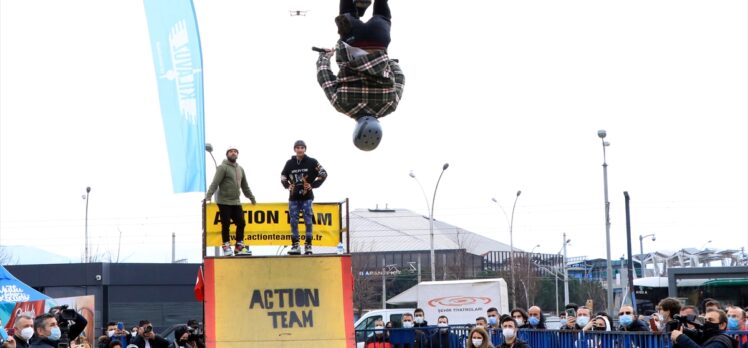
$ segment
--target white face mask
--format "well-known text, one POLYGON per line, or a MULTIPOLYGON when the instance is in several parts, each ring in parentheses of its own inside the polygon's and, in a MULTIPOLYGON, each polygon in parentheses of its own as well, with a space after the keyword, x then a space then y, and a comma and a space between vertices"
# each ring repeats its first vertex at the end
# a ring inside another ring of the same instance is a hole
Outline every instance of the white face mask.
POLYGON ((507 338, 513 338, 515 335, 515 330, 512 328, 504 328, 502 331, 503 336, 507 338))
POLYGON ((112 337, 115 333, 115 330, 109 330, 108 332, 107 330, 107 335, 108 337, 112 337))
POLYGON ((403 321, 402 325, 404 329, 405 328, 413 328, 413 324, 414 325, 412 321, 403 321))
POLYGON ((517 323, 518 326, 520 326, 524 325, 524 319, 522 318, 517 318, 519 319, 515 319, 517 323))
POLYGON ((438 323, 438 327, 440 332, 443 333, 447 332, 449 329, 449 327, 447 323, 438 323))
POLYGON ((424 322, 424 318, 421 316, 415 316, 415 319, 414 319, 416 323, 420 324, 424 322))
POLYGON ((34 330, 33 327, 28 327, 21 330, 21 337, 26 340, 28 341, 33 335, 34 334, 34 330))
POLYGON ((480 347, 482 345, 483 341, 483 339, 481 338, 473 338, 471 339, 473 346, 480 347))
POLYGON ((137 330, 133 330, 132 332, 132 336, 134 337, 137 336, 138 333, 137 330))
POLYGON ((384 326, 375 326, 375 333, 378 334, 382 334, 384 330, 384 326))

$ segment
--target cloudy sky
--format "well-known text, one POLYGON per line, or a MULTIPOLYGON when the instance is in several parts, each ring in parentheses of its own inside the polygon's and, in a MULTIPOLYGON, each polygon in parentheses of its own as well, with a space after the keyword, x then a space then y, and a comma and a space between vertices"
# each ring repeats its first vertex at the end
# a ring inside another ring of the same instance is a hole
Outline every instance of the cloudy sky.
MULTIPOLYGON (((508 219, 517 190, 522 190, 514 215, 514 245, 552 254, 560 250, 564 231, 571 240, 569 256, 605 257, 603 150, 597 130, 607 129, 607 152, 613 258, 626 253, 624 191, 631 195, 631 219, 634 249, 638 251, 638 235, 656 233, 657 241, 645 241, 645 249, 674 250, 687 247, 739 248, 748 246, 748 5, 744 0, 704 1, 584 1, 392 0, 393 23, 390 56, 399 59, 406 76, 405 94, 397 112, 381 120, 385 137, 376 152, 359 152, 351 143, 354 121, 334 111, 315 82, 315 56, 309 46, 334 46, 337 3, 331 0, 229 1, 195 0, 204 58, 206 140, 216 146, 219 162, 227 145, 237 146, 252 189, 260 202, 285 202, 286 196, 278 177, 296 139, 305 139, 309 155, 318 159, 331 175, 315 194, 318 202, 335 202, 350 198, 351 208, 405 208, 427 215, 423 192, 408 174, 412 169, 430 198, 443 164, 450 163, 438 188, 434 218, 508 243, 508 219), (307 16, 289 17, 289 10, 307 10, 307 16)), ((89 232, 92 251, 126 262, 170 262, 172 233, 176 234, 177 258, 200 262, 200 193, 173 194, 143 3, 138 1, 85 1, 9 0, 0 3, 0 245, 30 245, 78 260, 83 253, 86 202, 81 197, 90 185, 89 232)), ((212 161, 208 158, 208 178, 212 177, 212 161)))

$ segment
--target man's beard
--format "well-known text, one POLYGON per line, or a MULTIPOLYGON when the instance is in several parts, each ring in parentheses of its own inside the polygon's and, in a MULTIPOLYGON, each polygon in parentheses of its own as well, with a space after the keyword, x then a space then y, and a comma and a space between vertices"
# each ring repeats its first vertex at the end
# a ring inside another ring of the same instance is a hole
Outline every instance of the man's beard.
POLYGON ((227 158, 228 161, 232 163, 235 163, 236 162, 236 158, 232 158, 231 157, 227 158))

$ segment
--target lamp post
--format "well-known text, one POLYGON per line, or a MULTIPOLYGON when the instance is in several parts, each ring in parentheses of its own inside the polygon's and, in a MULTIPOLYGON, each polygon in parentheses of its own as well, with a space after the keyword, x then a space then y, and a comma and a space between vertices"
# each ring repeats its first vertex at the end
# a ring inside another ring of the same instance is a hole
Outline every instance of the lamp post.
MULTIPOLYGON (((449 163, 445 163, 442 168, 441 172, 435 186, 429 212, 429 220, 430 242, 430 257, 431 279, 433 281, 435 281, 436 270, 435 265, 434 235, 433 226, 434 221, 433 218, 435 199, 438 187, 443 174, 445 170, 449 167, 449 163)), ((427 204, 427 208, 429 207, 427 197, 426 199, 425 191, 413 172, 411 171, 409 175, 412 178, 416 180, 422 191, 426 200, 427 204)))
MULTIPOLYGON (((214 163, 214 165, 217 171, 217 163, 215 158, 212 153, 213 149, 213 148, 212 144, 208 143, 205 144, 205 149, 210 155, 214 163)), ((205 232, 204 230, 203 237, 203 254, 205 257, 206 250, 206 246, 207 242, 206 239, 205 232)), ((219 255, 219 247, 215 245, 214 250, 214 255, 219 255)), ((216 191, 213 196, 213 200, 215 201, 218 191, 216 191)), ((207 181, 207 176, 206 179, 207 181)))
POLYGON ((515 200, 513 206, 511 216, 511 221, 507 216, 506 212, 502 206, 501 206, 496 198, 492 198, 492 201, 497 204, 502 211, 509 225, 510 243, 510 268, 511 286, 512 290, 511 294, 512 304, 512 308, 516 308, 516 301, 514 293, 515 288, 514 273, 514 259, 513 236, 513 218, 517 200, 521 193, 521 190, 518 190, 516 194, 515 200))
POLYGON ((566 238, 566 234, 564 231, 563 236, 563 265, 564 287, 564 303, 567 304, 569 303, 569 296, 568 281, 567 258, 567 250, 566 246, 570 243, 571 240, 566 238))
POLYGON ((513 223, 514 213, 517 201, 522 191, 518 189, 515 199, 512 210, 510 224, 510 271, 512 286, 512 308, 516 308, 516 297, 514 293, 515 287, 514 257, 513 236, 513 223))
POLYGON ((607 290, 606 307, 608 313, 613 313, 612 264, 611 261, 610 232, 610 203, 608 197, 607 165, 605 148, 611 144, 604 140, 607 134, 605 130, 599 130, 597 134, 600 139, 601 137, 601 142, 603 150, 603 159, 604 191, 605 215, 606 243, 607 259, 606 258, 607 266, 606 273, 607 290))
POLYGON ((648 234, 646 235, 641 235, 639 236, 640 244, 640 258, 641 277, 645 277, 644 254, 643 251, 643 239, 652 236, 651 240, 654 241, 656 240, 655 234, 648 234))
POLYGON ((89 196, 91 189, 90 185, 89 187, 86 187, 86 193, 84 197, 86 201, 85 216, 85 224, 84 231, 85 229, 84 254, 84 263, 88 263, 90 261, 89 257, 89 253, 88 230, 88 212, 89 200, 89 196))

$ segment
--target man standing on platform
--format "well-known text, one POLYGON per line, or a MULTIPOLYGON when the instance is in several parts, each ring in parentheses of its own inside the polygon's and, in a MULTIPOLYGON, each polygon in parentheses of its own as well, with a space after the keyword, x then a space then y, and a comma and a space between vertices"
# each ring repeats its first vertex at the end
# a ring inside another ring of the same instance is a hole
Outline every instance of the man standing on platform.
POLYGON ((294 143, 295 156, 287 161, 281 173, 281 182, 284 188, 289 189, 289 214, 292 237, 292 247, 288 252, 289 255, 300 255, 298 223, 299 221, 299 214, 303 212, 304 223, 306 228, 305 233, 305 255, 312 255, 312 232, 313 220, 312 203, 314 198, 313 189, 320 187, 327 177, 327 173, 317 160, 306 155, 306 145, 303 140, 299 140, 294 143))

